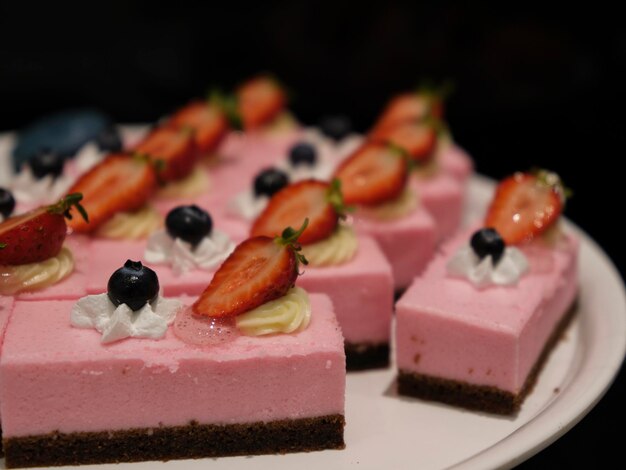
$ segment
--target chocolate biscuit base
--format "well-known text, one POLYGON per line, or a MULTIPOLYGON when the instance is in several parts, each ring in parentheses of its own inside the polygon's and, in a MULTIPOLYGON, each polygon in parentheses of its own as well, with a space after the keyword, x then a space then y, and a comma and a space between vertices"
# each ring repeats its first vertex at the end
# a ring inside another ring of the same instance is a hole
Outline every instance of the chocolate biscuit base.
POLYGON ((330 449, 341 449, 345 447, 343 435, 345 421, 343 415, 336 414, 313 418, 242 424, 219 425, 191 423, 185 426, 136 429, 117 431, 91 432, 64 434, 56 432, 44 435, 9 438, 3 440, 6 468, 71 465, 182 459, 228 456, 302 452, 330 449))
POLYGON ((398 394, 427 400, 440 402, 474 411, 478 411, 503 415, 512 415, 518 412, 524 399, 532 390, 547 359, 568 326, 576 311, 576 303, 575 301, 556 326, 529 374, 520 392, 516 394, 490 386, 470 384, 466 382, 452 380, 400 370, 397 378, 398 394))
POLYGON ((389 343, 345 343, 344 347, 346 356, 346 370, 351 371, 386 368, 389 367, 390 362, 389 360, 390 352, 389 343))

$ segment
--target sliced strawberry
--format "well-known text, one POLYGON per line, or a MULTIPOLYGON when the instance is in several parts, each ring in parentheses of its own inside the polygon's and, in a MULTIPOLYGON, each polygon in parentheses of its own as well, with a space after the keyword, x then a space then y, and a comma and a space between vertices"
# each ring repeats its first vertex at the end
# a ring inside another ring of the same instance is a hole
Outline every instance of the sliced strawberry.
POLYGON ((394 127, 401 123, 418 121, 430 116, 441 120, 443 113, 443 102, 437 95, 426 93, 414 93, 401 94, 392 98, 378 119, 370 133, 370 137, 375 138, 381 138, 381 134, 388 132, 390 128, 394 127))
POLYGON ((245 130, 251 130, 259 127, 275 118, 284 108, 286 104, 286 94, 279 84, 271 78, 266 76, 259 76, 249 80, 239 87, 236 93, 238 104, 238 110, 245 130))
POLYGON ((61 249, 67 233, 66 217, 71 218, 70 210, 75 205, 83 218, 88 217, 79 203, 82 198, 81 194, 70 194, 54 205, 39 208, 18 216, 10 218, 0 224, 0 265, 19 265, 43 261, 57 255, 61 249))
POLYGON ((498 186, 486 216, 485 227, 495 228, 507 244, 512 245, 528 242, 542 233, 556 221, 562 212, 564 205, 564 192, 557 175, 544 171, 536 174, 526 173, 517 173, 503 180, 498 186))
POLYGON ((388 145, 374 142, 367 142, 343 162, 336 171, 334 176, 341 181, 344 200, 345 204, 354 204, 373 205, 388 201, 398 197, 406 186, 408 174, 408 165, 407 160, 401 152, 388 145))
POLYGON ((377 140, 389 143, 403 149, 415 162, 424 162, 428 160, 433 156, 435 147, 437 142, 437 132, 432 124, 425 122, 419 122, 415 121, 402 123, 394 127, 383 129, 377 134, 377 140))
POLYGON ((298 252, 297 238, 306 226, 306 222, 298 232, 288 229, 283 232, 283 237, 273 238, 262 236, 252 237, 239 244, 214 275, 210 283, 192 307, 195 314, 213 317, 225 317, 239 315, 286 294, 294 284, 298 275, 298 261, 302 259, 298 252))
POLYGON ((227 133, 229 126, 225 113, 218 107, 206 101, 194 101, 178 110, 172 115, 167 123, 168 126, 178 129, 191 128, 194 132, 194 140, 199 151, 205 154, 213 150, 227 133))
POLYGON ((91 232, 118 212, 137 210, 144 205, 157 186, 157 179, 153 164, 144 159, 121 154, 115 154, 109 156, 102 162, 80 177, 69 192, 83 193, 83 205, 89 214, 89 223, 76 217, 67 224, 76 232, 91 232))
POLYGON ((333 233, 342 214, 342 197, 338 187, 329 183, 315 180, 307 180, 286 186, 272 197, 264 211, 258 216, 251 229, 251 236, 279 236, 286 226, 300 226, 304 220, 308 218, 309 222, 307 227, 299 238, 299 242, 304 245, 312 243, 326 238, 333 233))
POLYGON ((163 168, 159 170, 159 177, 164 181, 172 181, 181 179, 190 174, 200 155, 195 146, 194 142, 193 131, 186 128, 182 129, 178 129, 166 127, 158 127, 148 134, 148 136, 135 147, 134 152, 143 155, 147 155, 150 160, 163 163, 163 168))

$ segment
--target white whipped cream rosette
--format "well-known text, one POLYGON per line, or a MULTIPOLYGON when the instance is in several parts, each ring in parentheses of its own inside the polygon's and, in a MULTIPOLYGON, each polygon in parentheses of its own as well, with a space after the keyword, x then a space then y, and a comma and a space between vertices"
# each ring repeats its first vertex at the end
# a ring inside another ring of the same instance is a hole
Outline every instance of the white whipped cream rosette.
POLYGON ((184 306, 179 300, 163 298, 160 293, 153 302, 147 302, 139 311, 134 311, 124 303, 116 307, 105 294, 91 295, 79 299, 72 309, 70 319, 72 326, 79 328, 93 328, 102 334, 101 343, 109 343, 130 337, 157 339, 164 337, 168 327, 173 322, 178 311, 184 306))
POLYGON ((164 228, 153 233, 148 240, 144 255, 145 261, 156 264, 165 264, 170 266, 176 276, 194 269, 210 270, 220 265, 234 250, 235 245, 227 234, 214 229, 209 236, 203 238, 199 244, 194 247, 189 243, 177 238, 172 238, 164 228))
POLYGON ((492 256, 488 255, 481 259, 469 244, 461 247, 452 257, 447 264, 447 273, 452 276, 464 278, 468 280, 478 288, 483 288, 492 285, 515 285, 519 280, 529 269, 529 263, 522 251, 514 247, 507 247, 498 262, 494 264, 492 256))

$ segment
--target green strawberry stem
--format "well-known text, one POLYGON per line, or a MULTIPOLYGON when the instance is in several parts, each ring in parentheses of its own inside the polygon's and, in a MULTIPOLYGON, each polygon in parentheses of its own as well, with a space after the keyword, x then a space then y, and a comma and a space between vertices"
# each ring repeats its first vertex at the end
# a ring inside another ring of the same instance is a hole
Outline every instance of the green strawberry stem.
POLYGON ((72 193, 67 195, 53 205, 48 206, 47 211, 52 214, 61 214, 65 217, 71 220, 72 218, 71 210, 74 206, 86 222, 88 223, 89 221, 87 212, 80 202, 83 198, 82 193, 72 193))
POLYGON ((353 206, 347 206, 344 201, 343 195, 341 189, 341 182, 338 178, 334 178, 330 183, 330 185, 326 193, 326 200, 333 208, 341 220, 346 219, 347 213, 354 212, 356 208, 353 206))
POLYGON ((565 186, 559 175, 555 172, 540 168, 533 168, 531 172, 537 179, 537 183, 544 187, 551 188, 558 192, 564 202, 573 196, 573 191, 569 188, 565 186))
POLYGON ((285 228, 280 236, 275 238, 274 240, 278 245, 287 247, 293 251, 296 258, 297 262, 308 266, 308 261, 305 256, 301 253, 301 246, 298 242, 298 238, 300 237, 308 225, 309 219, 306 217, 300 229, 296 230, 291 227, 285 228))
POLYGON ((424 95, 433 97, 438 98, 444 101, 455 91, 456 86, 453 81, 448 79, 439 84, 435 84, 435 82, 431 80, 425 80, 421 82, 418 86, 416 92, 424 95))
POLYGON ((6 247, 7 245, 4 243, 0 243, 0 249, 2 249, 6 247))
POLYGON ((238 105, 236 96, 226 94, 219 90, 220 89, 212 88, 208 95, 208 102, 222 110, 231 128, 239 131, 243 130, 243 123, 240 115, 238 111, 238 105))

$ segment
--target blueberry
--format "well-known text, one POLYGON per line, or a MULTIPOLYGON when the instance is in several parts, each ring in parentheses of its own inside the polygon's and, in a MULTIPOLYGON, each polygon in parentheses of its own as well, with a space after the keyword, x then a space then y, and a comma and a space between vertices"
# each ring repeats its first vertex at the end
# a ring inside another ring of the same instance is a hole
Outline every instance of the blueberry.
POLYGON ((492 255, 492 260, 494 265, 498 263, 504 252, 505 248, 505 242, 497 231, 492 228, 484 228, 475 232, 471 237, 470 244, 473 250, 480 259, 482 259, 489 255, 492 255))
POLYGON ((115 127, 111 126, 105 128, 100 132, 96 138, 96 142, 100 150, 104 152, 110 152, 114 153, 122 151, 122 143, 121 138, 115 127))
POLYGON ((286 173, 276 168, 266 168, 257 175, 254 180, 254 192, 256 197, 263 195, 270 197, 288 184, 289 180, 286 173))
POLYGON ((153 270, 142 265, 141 261, 135 261, 127 260, 123 267, 115 271, 111 276, 108 282, 107 291, 108 298, 116 307, 122 304, 125 304, 134 311, 141 309, 146 303, 151 303, 157 298, 159 291, 159 283, 157 275, 153 270))
POLYGON ((290 150, 289 155, 289 160, 292 166, 296 166, 303 165, 313 166, 316 164, 317 156, 316 148, 312 144, 305 142, 295 144, 290 150))
POLYGON ((16 202, 11 192, 4 188, 0 188, 0 214, 5 218, 9 217, 12 213, 15 207, 16 202))
POLYGON ((29 161, 29 165, 36 179, 41 179, 48 175, 52 175, 54 179, 58 177, 62 174, 64 163, 64 159, 58 154, 47 149, 40 152, 33 158, 29 161))
POLYGON ((352 130, 352 123, 350 118, 344 115, 330 115, 332 116, 327 116, 322 119, 319 125, 322 133, 336 141, 340 140, 347 136, 352 130))
POLYGON ((168 234, 173 238, 179 238, 195 246, 201 242, 204 237, 208 236, 211 232, 213 223, 211 217, 206 211, 195 205, 188 206, 180 206, 173 209, 168 213, 165 222, 168 234))

